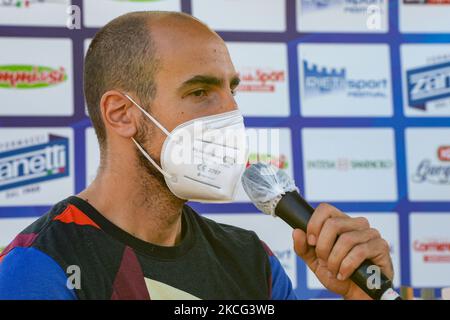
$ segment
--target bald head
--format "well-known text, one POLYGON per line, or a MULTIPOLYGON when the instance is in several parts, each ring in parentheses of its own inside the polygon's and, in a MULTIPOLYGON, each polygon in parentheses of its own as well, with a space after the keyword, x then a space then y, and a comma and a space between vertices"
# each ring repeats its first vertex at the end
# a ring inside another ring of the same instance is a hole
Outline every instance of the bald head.
POLYGON ((133 94, 140 101, 143 106, 149 106, 157 92, 157 84, 155 80, 157 73, 173 60, 170 53, 196 40, 218 42, 223 42, 219 36, 200 21, 184 13, 148 11, 150 12, 134 12, 123 15, 113 20, 103 27, 96 35, 90 45, 85 59, 84 76, 84 91, 90 117, 102 150, 106 141, 106 132, 100 109, 100 102, 103 94, 109 90, 117 90, 133 94))

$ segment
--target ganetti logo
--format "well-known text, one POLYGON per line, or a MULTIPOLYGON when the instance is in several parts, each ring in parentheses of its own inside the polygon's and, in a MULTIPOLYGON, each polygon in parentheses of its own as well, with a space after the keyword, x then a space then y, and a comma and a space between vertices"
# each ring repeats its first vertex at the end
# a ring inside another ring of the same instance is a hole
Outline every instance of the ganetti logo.
POLYGON ((0 7, 6 7, 25 8, 29 8, 33 5, 38 4, 48 3, 57 4, 67 4, 67 0, 0 0, 0 7))
POLYGON ((306 165, 307 169, 320 170, 334 170, 339 171, 362 170, 391 170, 394 166, 394 161, 387 159, 356 159, 340 158, 335 160, 331 159, 323 159, 307 160, 306 165))
POLYGON ((364 79, 359 78, 355 79, 349 77, 345 68, 338 69, 336 68, 332 68, 320 67, 305 60, 303 60, 303 65, 304 69, 303 76, 303 81, 305 98, 314 97, 320 95, 338 93, 346 93, 347 96, 357 98, 386 98, 388 87, 388 79, 384 78, 376 79, 372 79, 368 78, 364 79))
POLYGON ((0 153, 0 191, 11 189, 36 183, 43 182, 60 178, 65 177, 69 175, 69 142, 68 138, 49 134, 47 142, 6 151, 0 153))
POLYGON ((425 5, 433 5, 446 4, 450 4, 450 0, 403 0, 403 3, 406 4, 425 5))
POLYGON ((250 153, 248 159, 247 167, 251 165, 252 164, 261 162, 270 164, 278 168, 283 169, 287 169, 289 166, 288 160, 286 155, 282 154, 278 156, 275 156, 270 154, 250 153))
POLYGON ((447 98, 450 98, 450 62, 438 64, 407 70, 407 84, 408 102, 410 107, 421 110, 426 110, 427 104, 429 102, 447 98))
POLYGON ((423 159, 419 164, 411 180, 416 183, 428 183, 444 185, 450 184, 450 164, 441 162, 450 162, 450 146, 441 146, 437 149, 436 156, 437 163, 430 159, 423 159))
POLYGON ((413 249, 416 253, 421 254, 424 263, 450 263, 450 239, 425 239, 423 240, 415 240, 413 243, 413 249))
POLYGON ((66 81, 68 77, 64 67, 60 67, 57 69, 43 66, 25 65, 0 65, 0 88, 27 89, 43 88, 56 85, 66 81))
POLYGON ((286 79, 285 71, 281 70, 276 70, 257 68, 244 68, 239 71, 239 75, 241 82, 236 90, 246 92, 275 92, 277 87, 277 83, 284 83, 286 79))

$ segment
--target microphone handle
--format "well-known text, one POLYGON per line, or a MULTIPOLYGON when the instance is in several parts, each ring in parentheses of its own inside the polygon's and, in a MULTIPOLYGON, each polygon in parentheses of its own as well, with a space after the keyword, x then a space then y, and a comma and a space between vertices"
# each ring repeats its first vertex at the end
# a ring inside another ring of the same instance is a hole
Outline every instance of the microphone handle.
MULTIPOLYGON (((297 191, 287 192, 278 203, 275 209, 275 214, 295 229, 300 229, 306 232, 308 223, 315 209, 309 205, 300 195, 297 191)), ((368 278, 372 275, 374 263, 369 260, 365 260, 350 277, 352 281, 356 284, 373 299, 378 300, 401 300, 400 296, 392 289, 392 281, 380 272, 380 285, 373 288, 369 288, 368 283, 368 278)))

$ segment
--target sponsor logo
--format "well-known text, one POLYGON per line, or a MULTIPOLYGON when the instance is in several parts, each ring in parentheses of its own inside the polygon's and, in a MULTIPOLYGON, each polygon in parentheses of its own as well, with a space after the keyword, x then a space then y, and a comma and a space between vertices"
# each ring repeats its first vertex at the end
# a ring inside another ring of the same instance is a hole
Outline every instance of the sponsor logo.
POLYGON ((413 250, 418 253, 423 255, 423 262, 428 263, 450 263, 450 239, 426 239, 424 240, 415 240, 413 243, 413 250))
POLYGON ((67 75, 64 68, 54 69, 49 67, 28 65, 4 65, 0 67, 0 88, 29 89, 42 88, 57 85, 67 80, 67 75))
POLYGON ((241 80, 241 82, 236 90, 243 92, 275 92, 277 83, 282 83, 286 81, 285 71, 281 70, 275 70, 256 68, 245 68, 239 72, 239 76, 241 80))
POLYGON ((115 0, 113 1, 120 2, 144 2, 142 3, 149 2, 160 2, 165 0, 115 0))
POLYGON ((418 4, 425 5, 442 4, 450 4, 450 0, 403 0, 403 3, 406 4, 418 4))
POLYGON ((394 165, 394 160, 378 159, 367 160, 357 159, 340 158, 335 160, 325 159, 308 160, 306 163, 307 169, 326 170, 348 171, 353 170, 382 170, 391 169, 394 165))
POLYGON ((387 96, 388 82, 387 78, 375 79, 355 79, 348 77, 346 68, 337 69, 333 68, 328 69, 324 67, 319 67, 318 65, 310 63, 304 59, 303 64, 303 78, 304 92, 306 98, 319 95, 338 93, 346 93, 347 96, 357 98, 384 98, 387 96))
POLYGON ((443 63, 407 70, 407 81, 408 103, 411 108, 417 109, 425 111, 428 102, 446 98, 450 98, 450 62, 443 63))
POLYGON ((49 3, 54 4, 67 4, 67 0, 0 0, 0 7, 5 7, 26 8, 30 8, 32 5, 39 4, 49 3))
POLYGON ((328 8, 341 6, 344 13, 359 14, 363 13, 366 14, 368 6, 372 5, 376 5, 380 6, 384 4, 384 0, 302 0, 302 9, 306 11, 311 11, 328 9, 328 8))
POLYGON ((285 155, 275 156, 269 154, 251 153, 248 158, 247 167, 248 167, 252 164, 260 162, 270 164, 280 169, 287 169, 288 167, 287 157, 285 155))
POLYGON ((438 159, 441 161, 450 161, 450 146, 442 146, 438 148, 438 159))
MULTIPOLYGON (((428 159, 423 159, 419 164, 413 177, 413 182, 417 183, 421 183, 428 182, 434 184, 450 184, 450 164, 445 165, 440 163, 436 164, 432 160, 428 159)), ((441 162, 446 162, 450 161, 450 146, 442 146, 437 149, 437 159, 441 162)))
POLYGON ((69 174, 69 142, 68 138, 54 135, 48 135, 46 142, 2 152, 0 154, 0 191, 8 190, 14 188, 25 186, 36 183, 48 181, 68 176, 69 174))

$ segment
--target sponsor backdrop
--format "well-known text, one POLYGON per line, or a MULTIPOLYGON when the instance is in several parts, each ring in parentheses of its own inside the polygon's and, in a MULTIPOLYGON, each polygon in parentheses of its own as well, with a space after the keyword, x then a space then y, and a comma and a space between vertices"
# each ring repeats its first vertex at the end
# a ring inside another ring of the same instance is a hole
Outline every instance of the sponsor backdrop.
MULTIPOLYGON (((351 215, 367 217, 390 243, 396 275, 395 285, 411 285, 417 288, 450 286, 450 93, 450 1, 316 0, 73 0, 0 0, 0 248, 4 246, 21 230, 59 200, 83 189, 95 176, 99 160, 98 144, 86 113, 82 89, 83 56, 95 32, 109 20, 125 12, 141 10, 167 10, 188 12, 208 23, 226 40, 236 67, 242 79, 237 100, 246 118, 250 142, 250 162, 267 161, 289 172, 305 196, 314 206, 321 202, 330 202, 351 215), (65 26, 70 14, 81 12, 80 29, 70 29, 65 26)), ((285 267, 301 298, 332 298, 292 250, 291 229, 280 220, 260 214, 248 200, 241 187, 235 203, 222 205, 192 204, 198 211, 216 220, 254 230, 270 245, 285 267)))

